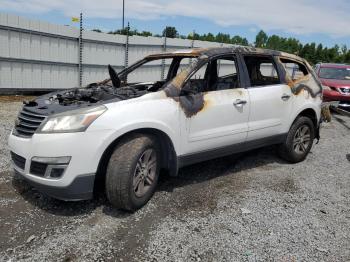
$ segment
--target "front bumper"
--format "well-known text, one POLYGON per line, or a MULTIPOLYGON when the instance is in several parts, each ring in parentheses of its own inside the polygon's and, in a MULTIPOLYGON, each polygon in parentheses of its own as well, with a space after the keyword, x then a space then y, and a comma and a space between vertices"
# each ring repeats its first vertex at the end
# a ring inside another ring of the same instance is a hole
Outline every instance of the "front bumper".
POLYGON ((95 179, 95 174, 91 174, 78 176, 74 179, 70 185, 64 187, 50 186, 40 183, 35 182, 31 180, 25 175, 19 171, 14 167, 16 173, 23 179, 28 182, 28 183, 39 191, 51 197, 62 200, 67 201, 72 201, 87 200, 92 198, 93 196, 94 183, 95 179))
POLYGON ((325 101, 340 101, 349 102, 350 104, 350 94, 346 94, 335 91, 324 90, 323 93, 324 102, 325 101))
POLYGON ((92 198, 93 193, 94 181, 100 159, 105 149, 108 145, 108 138, 113 131, 111 130, 96 130, 96 131, 73 133, 43 134, 35 134, 30 138, 23 138, 11 134, 8 141, 9 147, 11 151, 25 160, 24 166, 20 167, 13 161, 14 170, 32 185, 40 191, 55 198, 66 200, 79 200, 92 198), (69 155, 70 161, 62 176, 58 178, 39 176, 31 172, 31 165, 33 157, 53 158, 64 157, 69 155))
POLYGON ((349 110, 350 108, 350 94, 343 94, 336 91, 331 90, 333 91, 324 90, 323 93, 323 100, 324 102, 339 101, 339 107, 345 109, 349 110))

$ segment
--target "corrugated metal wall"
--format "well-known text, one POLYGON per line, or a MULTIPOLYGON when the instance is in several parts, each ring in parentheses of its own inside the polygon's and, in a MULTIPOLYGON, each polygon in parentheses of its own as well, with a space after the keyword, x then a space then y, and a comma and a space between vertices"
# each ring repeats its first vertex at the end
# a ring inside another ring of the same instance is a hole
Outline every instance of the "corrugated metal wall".
MULTIPOLYGON (((47 22, 31 20, 15 15, 0 13, 0 91, 5 90, 33 90, 64 89, 79 86, 79 29, 74 27, 51 24, 47 22)), ((118 71, 151 53, 158 53, 164 51, 165 38, 133 36, 128 38, 128 46, 126 46, 127 37, 123 35, 114 35, 89 31, 83 31, 82 85, 102 80, 108 77, 107 65, 111 64, 118 71)), ((231 45, 218 43, 183 39, 175 39, 167 38, 166 43, 166 51, 171 51, 193 47, 214 47, 231 45)), ((145 75, 152 79, 161 80, 162 72, 162 62, 153 62, 152 66, 146 67, 138 74, 130 77, 129 81, 141 81, 145 75)), ((274 73, 272 68, 265 68, 266 72, 274 73)), ((165 71, 169 68, 166 61, 165 71)))
MULTIPOLYGON (((38 89, 63 89, 78 86, 79 80, 78 64, 79 60, 79 29, 68 26, 56 25, 41 21, 36 21, 10 14, 0 13, 0 89, 17 89, 21 90, 38 89)), ((107 65, 111 63, 118 71, 125 67, 126 56, 129 65, 149 54, 164 51, 164 38, 133 36, 129 38, 128 52, 126 52, 126 36, 120 35, 113 35, 88 31, 83 31, 83 85, 104 79, 108 77, 107 65)), ((185 40, 168 38, 166 42, 166 51, 195 47, 223 46, 222 44, 209 42, 185 40)), ((152 70, 152 75, 161 78, 161 64, 153 66, 144 70, 152 70)))

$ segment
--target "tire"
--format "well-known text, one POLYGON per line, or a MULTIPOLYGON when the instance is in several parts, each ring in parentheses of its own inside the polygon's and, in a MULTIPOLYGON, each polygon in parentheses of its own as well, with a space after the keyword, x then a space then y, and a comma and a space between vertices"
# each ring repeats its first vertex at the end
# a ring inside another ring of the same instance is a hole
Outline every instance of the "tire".
POLYGON ((285 142, 279 145, 279 153, 280 157, 288 161, 288 162, 295 163, 303 161, 311 150, 315 136, 315 128, 314 124, 310 118, 301 116, 296 119, 292 125, 290 129, 286 138, 285 142), (304 131, 305 135, 303 136, 304 131))
POLYGON ((152 196, 155 190, 158 180, 161 160, 160 148, 153 137, 140 134, 136 134, 121 141, 111 156, 108 165, 106 175, 106 195, 110 203, 116 208, 130 211, 134 211, 140 208, 146 204, 152 196), (145 165, 147 156, 150 164, 145 165), (154 165, 150 163, 154 161, 154 165))

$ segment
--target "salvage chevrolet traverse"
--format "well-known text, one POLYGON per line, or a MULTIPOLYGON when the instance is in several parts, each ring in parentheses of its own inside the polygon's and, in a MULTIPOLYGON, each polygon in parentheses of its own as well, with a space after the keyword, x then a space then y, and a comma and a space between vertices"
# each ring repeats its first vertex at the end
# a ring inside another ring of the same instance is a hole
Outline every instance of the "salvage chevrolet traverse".
POLYGON ((39 190, 55 198, 66 200, 80 200, 92 198, 97 181, 103 181, 108 200, 118 208, 133 211, 145 205, 154 193, 160 172, 166 172, 175 177, 181 167, 198 162, 273 144, 278 145, 280 156, 292 163, 303 161, 312 147, 314 138, 318 139, 322 96, 322 87, 311 67, 305 60, 294 55, 276 51, 237 46, 230 48, 193 49, 150 55, 118 73, 108 65, 110 78, 84 87, 54 92, 25 103, 17 119, 9 140, 13 166, 16 172, 39 190))

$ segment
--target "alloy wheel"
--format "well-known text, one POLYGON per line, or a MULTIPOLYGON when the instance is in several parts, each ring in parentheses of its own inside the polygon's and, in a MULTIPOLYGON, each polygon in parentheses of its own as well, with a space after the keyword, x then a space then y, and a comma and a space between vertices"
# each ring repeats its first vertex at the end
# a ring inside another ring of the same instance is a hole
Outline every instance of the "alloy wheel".
POLYGON ((153 184, 156 177, 157 167, 157 155, 155 150, 153 149, 146 149, 138 160, 136 166, 134 173, 133 180, 133 188, 136 196, 138 197, 142 197, 149 191, 153 184))
POLYGON ((302 154, 306 153, 311 141, 311 131, 309 126, 307 125, 301 125, 297 130, 294 137, 293 143, 293 147, 294 151, 298 154, 302 154))

